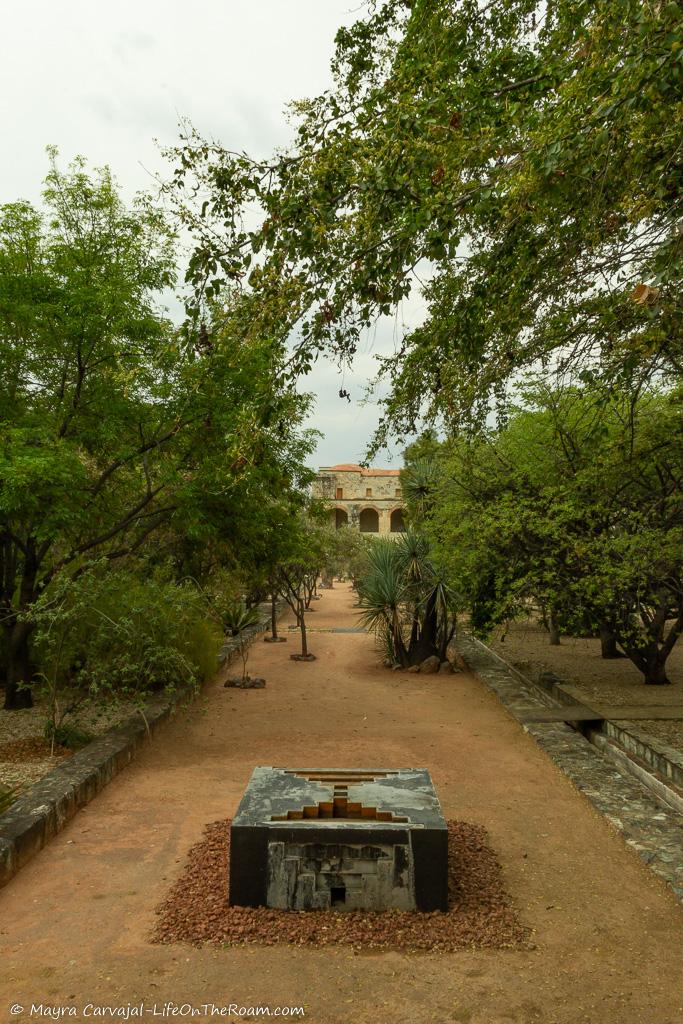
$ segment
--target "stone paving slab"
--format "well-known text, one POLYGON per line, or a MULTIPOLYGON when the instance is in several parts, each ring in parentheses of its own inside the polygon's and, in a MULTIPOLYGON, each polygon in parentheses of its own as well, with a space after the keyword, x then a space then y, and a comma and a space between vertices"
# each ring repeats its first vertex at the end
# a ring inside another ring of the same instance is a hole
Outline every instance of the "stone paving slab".
POLYGON ((498 697, 508 711, 536 741, 595 807, 618 829, 625 841, 676 894, 683 902, 683 817, 657 802, 645 786, 629 775, 620 771, 579 733, 563 723, 531 722, 524 719, 539 709, 558 706, 552 700, 482 643, 470 636, 460 636, 455 647, 467 665, 498 697))

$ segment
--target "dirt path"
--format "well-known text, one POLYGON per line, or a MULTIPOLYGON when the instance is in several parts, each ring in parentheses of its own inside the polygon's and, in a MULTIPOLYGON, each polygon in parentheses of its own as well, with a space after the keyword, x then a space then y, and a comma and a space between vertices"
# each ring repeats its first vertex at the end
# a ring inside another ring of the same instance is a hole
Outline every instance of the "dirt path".
MULTIPOLYGON (((548 760, 476 679, 465 675, 424 677, 386 671, 366 635, 312 632, 310 646, 319 659, 311 664, 292 663, 288 656, 297 643, 254 646, 250 667, 268 679, 263 691, 224 690, 219 679, 192 708, 176 717, 129 767, 0 893, 0 1024, 31 1019, 27 1013, 10 1016, 11 1003, 62 1006, 156 1004, 160 1020, 164 1003, 306 1006, 306 1020, 330 1024, 445 1024, 449 1022, 543 1024, 678 1024, 683 1018, 683 914, 678 903, 548 760), (148 938, 157 906, 206 823, 232 814, 255 764, 306 766, 424 765, 430 768, 447 816, 485 824, 502 862, 507 882, 526 922, 536 930, 534 951, 472 951, 442 955, 364 954, 346 950, 237 947, 221 949, 150 945, 148 938)), ((350 592, 339 584, 318 603, 309 623, 314 628, 354 625, 350 592)), ((75 1020, 103 1019, 79 1013, 75 1020)), ((166 1020, 190 1019, 166 1012, 166 1020)), ((200 1015, 197 1020, 232 1019, 200 1015)))

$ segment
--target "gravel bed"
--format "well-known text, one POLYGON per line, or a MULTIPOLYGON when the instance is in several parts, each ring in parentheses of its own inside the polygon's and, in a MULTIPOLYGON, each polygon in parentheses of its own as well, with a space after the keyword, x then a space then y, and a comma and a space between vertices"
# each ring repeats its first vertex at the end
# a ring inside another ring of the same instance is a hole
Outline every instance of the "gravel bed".
MULTIPOLYGON (((57 748, 52 756, 49 743, 44 742, 45 723, 48 717, 48 704, 39 701, 33 708, 9 711, 0 708, 0 786, 17 790, 17 795, 46 775, 72 752, 57 748)), ((96 736, 100 735, 112 726, 128 718, 134 712, 135 704, 123 703, 105 710, 96 706, 84 707, 73 721, 68 722, 96 736)))
POLYGON ((190 850, 183 873, 157 911, 158 919, 152 938, 157 943, 187 942, 193 945, 283 944, 319 946, 343 945, 362 950, 388 950, 448 952, 464 948, 505 948, 529 946, 530 930, 522 925, 503 884, 501 867, 488 842, 485 828, 465 822, 449 821, 449 909, 446 913, 339 911, 288 911, 228 906, 229 819, 207 825, 204 838, 190 850))

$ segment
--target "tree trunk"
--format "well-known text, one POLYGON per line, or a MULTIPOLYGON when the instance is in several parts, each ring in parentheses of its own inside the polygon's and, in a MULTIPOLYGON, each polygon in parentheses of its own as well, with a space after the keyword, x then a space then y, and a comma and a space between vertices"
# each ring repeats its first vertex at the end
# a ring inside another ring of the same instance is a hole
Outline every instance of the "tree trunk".
POLYGON ((553 610, 550 609, 548 615, 549 642, 551 646, 560 646, 560 630, 553 610))
POLYGON ((615 659, 622 656, 617 646, 617 639, 611 627, 607 625, 601 625, 599 631, 601 646, 601 655, 603 659, 615 659))
POLYGON ((436 603, 436 593, 431 593, 427 601, 418 639, 414 640, 412 633, 408 653, 408 660, 411 665, 419 664, 427 658, 439 654, 437 643, 437 627, 438 611, 436 603))
POLYGON ((271 635, 274 640, 278 640, 277 623, 277 596, 274 590, 271 595, 271 635))
POLYGON ((301 654, 303 658, 308 657, 307 640, 305 620, 304 601, 300 599, 299 602, 299 613, 298 613, 301 636, 301 654))
POLYGON ((29 639, 31 631, 30 625, 24 622, 17 622, 6 631, 7 647, 6 662, 5 700, 4 710, 17 710, 33 707, 33 702, 31 689, 32 669, 29 647, 29 639))
POLYGON ((658 644, 652 644, 650 649, 647 654, 647 659, 644 669, 645 685, 666 685, 671 683, 666 673, 666 654, 660 650, 658 644))

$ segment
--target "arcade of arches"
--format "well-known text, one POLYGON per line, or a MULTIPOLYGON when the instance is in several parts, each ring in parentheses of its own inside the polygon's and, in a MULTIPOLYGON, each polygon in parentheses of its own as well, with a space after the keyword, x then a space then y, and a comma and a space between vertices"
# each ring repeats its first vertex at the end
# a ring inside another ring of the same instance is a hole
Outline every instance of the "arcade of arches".
POLYGON ((366 468, 353 464, 341 464, 321 468, 312 486, 313 496, 329 502, 331 523, 338 529, 346 525, 365 533, 385 535, 401 533, 405 530, 399 470, 366 468))

